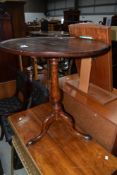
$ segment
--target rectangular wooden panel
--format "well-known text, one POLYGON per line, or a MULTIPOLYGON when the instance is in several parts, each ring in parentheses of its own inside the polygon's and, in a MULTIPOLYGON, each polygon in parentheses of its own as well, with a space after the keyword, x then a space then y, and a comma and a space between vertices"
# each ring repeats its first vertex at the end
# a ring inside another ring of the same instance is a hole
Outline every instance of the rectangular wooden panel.
POLYGON ((87 132, 103 146, 109 151, 114 154, 117 155, 117 148, 116 150, 117 144, 117 95, 116 97, 117 93, 116 91, 112 92, 106 91, 103 89, 99 89, 94 86, 90 85, 89 88, 88 94, 84 93, 78 89, 78 76, 72 75, 71 75, 61 78, 60 79, 60 86, 63 92, 63 104, 65 109, 69 114, 73 116, 76 122, 76 126, 80 126, 83 130, 87 132))
MULTIPOLYGON (((112 52, 110 49, 110 51, 103 55, 99 56, 95 58, 93 58, 92 64, 92 68, 91 72, 90 81, 91 82, 94 84, 99 86, 100 87, 109 91, 112 91, 113 87, 112 76, 112 52)), ((85 36, 92 37, 92 39, 96 39, 104 42, 111 45, 111 31, 110 27, 96 24, 88 23, 79 24, 81 23, 77 24, 73 24, 69 25, 69 31, 71 36, 79 37, 80 36, 85 36)), ((76 64, 78 69, 78 74, 80 71, 80 67, 79 62, 80 61, 76 60, 76 64)))

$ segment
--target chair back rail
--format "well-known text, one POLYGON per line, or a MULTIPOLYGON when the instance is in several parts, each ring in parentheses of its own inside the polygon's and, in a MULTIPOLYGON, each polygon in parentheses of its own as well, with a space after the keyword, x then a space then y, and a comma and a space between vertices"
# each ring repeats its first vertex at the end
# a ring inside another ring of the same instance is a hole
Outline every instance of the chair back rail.
MULTIPOLYGON (((98 56, 98 58, 93 60, 92 63, 91 71, 90 76, 90 82, 106 90, 111 91, 113 90, 112 72, 112 52, 111 50, 104 54, 105 55, 98 56)), ((69 25, 69 32, 71 36, 79 37, 80 36, 86 36, 91 37, 94 39, 96 39, 104 42, 111 45, 111 31, 110 27, 97 24, 87 23, 79 23, 77 24, 73 24, 69 25)), ((80 74, 81 64, 80 64, 82 60, 76 59, 76 64, 78 73, 80 74)))

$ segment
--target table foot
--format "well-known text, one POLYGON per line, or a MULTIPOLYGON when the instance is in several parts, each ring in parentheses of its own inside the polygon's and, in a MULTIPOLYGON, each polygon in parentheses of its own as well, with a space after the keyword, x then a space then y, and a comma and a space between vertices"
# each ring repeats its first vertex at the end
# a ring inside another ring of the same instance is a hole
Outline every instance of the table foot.
POLYGON ((70 129, 71 131, 72 129, 72 132, 80 137, 85 139, 86 140, 91 140, 92 138, 91 136, 82 132, 78 131, 75 127, 75 123, 72 116, 66 114, 65 112, 61 111, 58 113, 53 113, 48 116, 44 121, 42 125, 42 128, 40 134, 34 137, 27 142, 26 146, 29 146, 35 143, 41 139, 43 138, 43 137, 47 132, 52 123, 58 120, 64 120, 68 125, 70 129))
POLYGON ((60 119, 64 119, 68 124, 70 128, 70 131, 71 129, 73 133, 86 140, 90 140, 93 138, 91 136, 83 132, 79 131, 75 128, 75 123, 73 117, 63 112, 59 115, 61 116, 60 119))
POLYGON ((40 134, 34 137, 27 142, 26 146, 29 146, 35 143, 41 139, 47 132, 50 126, 54 121, 55 120, 55 116, 52 114, 51 114, 48 116, 47 117, 42 124, 42 126, 40 134))

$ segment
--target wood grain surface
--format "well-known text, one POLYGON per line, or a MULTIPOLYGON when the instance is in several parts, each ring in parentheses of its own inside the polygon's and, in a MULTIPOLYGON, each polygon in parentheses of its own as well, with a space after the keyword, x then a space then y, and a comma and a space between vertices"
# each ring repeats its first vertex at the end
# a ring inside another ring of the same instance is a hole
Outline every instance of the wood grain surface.
POLYGON ((17 138, 19 139, 26 152, 30 158, 33 162, 34 166, 38 168, 39 173, 45 175, 102 175, 111 175, 117 168, 117 159, 99 145, 93 140, 89 141, 84 140, 75 135, 73 132, 69 131, 68 125, 67 125, 62 121, 56 121, 50 128, 45 136, 39 141, 35 144, 31 145, 28 147, 25 146, 28 140, 37 135, 40 131, 42 122, 45 118, 47 114, 51 112, 51 107, 49 103, 47 103, 19 113, 9 117, 9 120, 17 138))

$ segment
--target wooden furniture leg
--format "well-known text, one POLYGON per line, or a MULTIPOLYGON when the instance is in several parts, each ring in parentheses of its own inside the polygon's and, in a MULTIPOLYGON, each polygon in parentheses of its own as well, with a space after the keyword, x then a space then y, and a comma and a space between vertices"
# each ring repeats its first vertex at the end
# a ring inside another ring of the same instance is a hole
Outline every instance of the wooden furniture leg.
POLYGON ((38 80, 38 71, 37 58, 35 57, 31 57, 33 60, 34 73, 34 79, 37 80, 38 80))
POLYGON ((12 145, 11 147, 11 175, 15 175, 14 174, 13 161, 13 159, 14 149, 12 145))
POLYGON ((22 57, 23 56, 19 55, 19 61, 21 73, 23 70, 23 68, 22 57))
POLYGON ((86 59, 81 59, 81 63, 80 74, 80 78, 79 89, 84 92, 87 93, 88 91, 89 86, 90 76, 91 68, 92 58, 88 58, 86 59))
POLYGON ((51 99, 52 109, 52 113, 49 115, 47 117, 43 123, 42 124, 42 128, 40 134, 37 136, 28 141, 26 145, 28 146, 35 143, 36 142, 42 138, 48 130, 51 124, 56 121, 59 120, 63 119, 64 120, 68 123, 70 130, 75 131, 75 135, 76 134, 79 136, 84 138, 85 139, 90 140, 91 138, 90 136, 86 134, 76 130, 74 123, 74 122, 73 118, 64 112, 63 111, 62 109, 61 98, 59 86, 58 73, 58 63, 59 59, 53 59, 55 58, 51 59, 50 58, 50 63, 51 69, 50 67, 51 75, 51 99))

